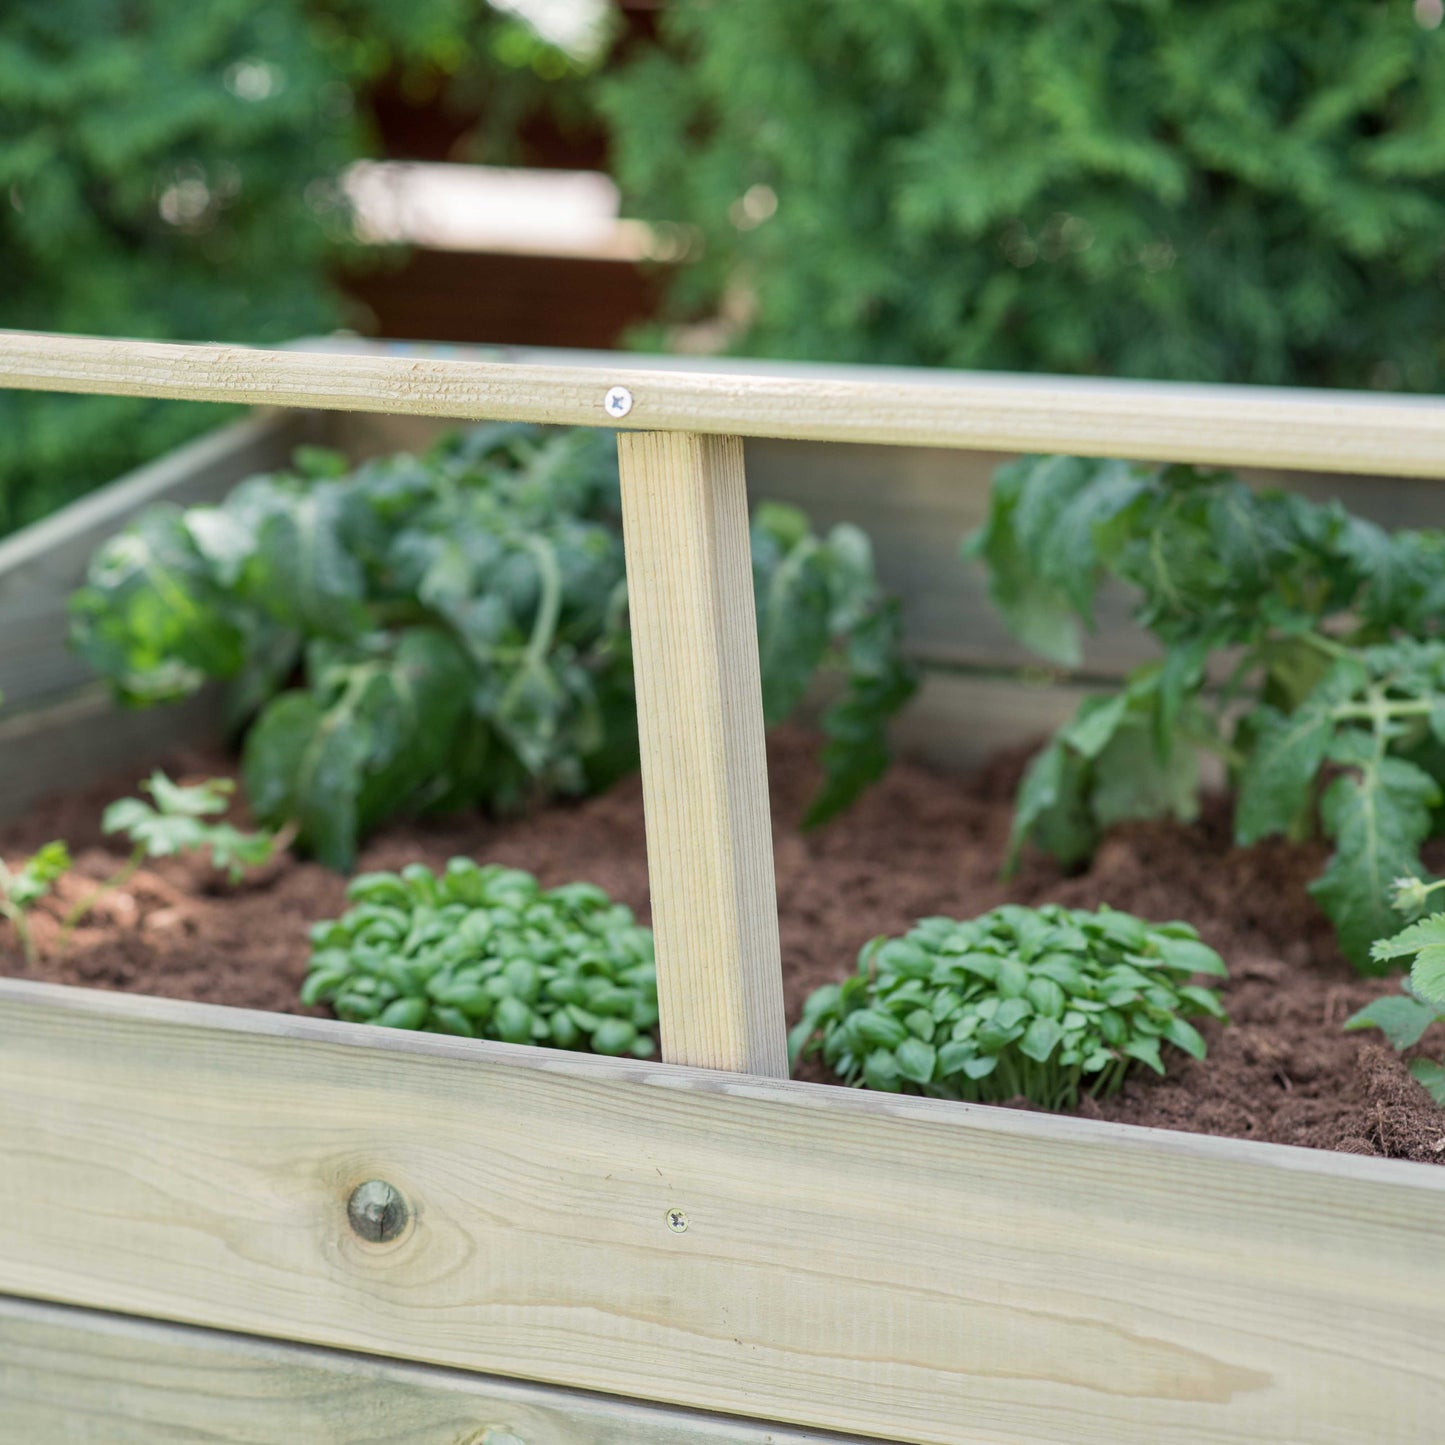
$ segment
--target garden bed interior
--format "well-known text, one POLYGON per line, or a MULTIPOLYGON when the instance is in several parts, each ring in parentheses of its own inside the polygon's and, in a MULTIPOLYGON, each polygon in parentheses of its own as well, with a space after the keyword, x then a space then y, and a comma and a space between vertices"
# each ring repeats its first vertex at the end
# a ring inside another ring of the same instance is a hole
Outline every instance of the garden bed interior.
MULTIPOLYGON (((1028 745, 1149 651, 1112 593, 1074 679, 1042 678, 993 614, 957 543, 981 519, 998 454, 927 447, 748 441, 749 495, 798 503, 819 527, 852 520, 872 535, 884 583, 900 595, 925 684, 893 731, 899 762, 849 813, 815 833, 799 830, 818 743, 803 725, 775 730, 767 748, 787 1021, 812 988, 850 973, 862 943, 936 913, 968 918, 1003 901, 1113 907, 1192 922, 1229 963, 1227 1028, 1206 1022, 1207 1060, 1172 1059, 1167 1079, 1136 1070, 1116 1097, 1084 1103, 1079 1120, 830 1089, 815 1063, 790 1084, 337 1024, 298 1003, 311 923, 344 907, 344 878, 288 855, 233 887, 191 859, 153 861, 96 909, 61 956, 46 947, 66 906, 123 860, 98 828, 101 809, 159 763, 181 779, 232 773, 213 698, 147 713, 118 713, 64 648, 64 602, 95 546, 150 500, 214 500, 306 439, 361 457, 423 445, 443 424, 409 417, 274 411, 228 427, 0 546, 0 612, 18 619, 0 648, 0 855, 65 837, 79 864, 34 923, 43 959, 28 970, 7 934, 1 944, 0 1152, 21 1188, 19 1246, 0 1246, 0 1319, 0 1426, 58 1440, 89 1390, 121 1440, 210 1419, 165 1384, 166 1369, 187 1370, 208 1402, 228 1368, 271 1381, 235 1408, 259 1441, 308 1420, 318 1439, 358 1439, 362 1406, 429 1441, 825 1441, 827 1428, 900 1441, 1422 1440, 1445 1411, 1445 1372, 1426 1341, 1445 1313, 1445 1172, 1445 1116, 1377 1036, 1342 1033, 1344 1018, 1395 983, 1358 977, 1304 889, 1324 850, 1277 841, 1239 849, 1218 795, 1196 825, 1130 824, 1112 829, 1088 870, 1071 876, 1037 855, 1008 883, 997 873, 1028 745), (391 1246, 356 1247, 335 1206, 358 1179, 385 1176, 418 1200, 410 1232, 391 1246), (184 1323, 330 1347, 309 1361, 225 1334, 184 1333, 184 1323), (304 1017, 271 1019, 43 987, 48 983, 304 1017), (341 1377, 356 1391, 347 1425, 331 1400, 341 1377), (642 1402, 619 1407, 559 1387, 604 1391, 642 1402), (138 1324, 32 1299, 148 1317, 138 1324), (691 1224, 672 1235, 657 1222, 681 1208, 691 1224), (127 1404, 104 1404, 121 1377, 133 1381, 127 1404)), ((641 784, 636 780, 511 821, 471 815, 385 826, 362 849, 365 870, 464 856, 526 868, 548 886, 586 878, 649 917, 641 784)), ((1433 480, 1259 473, 1393 526, 1445 524, 1445 488, 1433 480)), ((615 368, 615 357, 511 353, 505 359, 615 368)), ((790 368, 802 377, 867 380, 864 368, 790 368)))

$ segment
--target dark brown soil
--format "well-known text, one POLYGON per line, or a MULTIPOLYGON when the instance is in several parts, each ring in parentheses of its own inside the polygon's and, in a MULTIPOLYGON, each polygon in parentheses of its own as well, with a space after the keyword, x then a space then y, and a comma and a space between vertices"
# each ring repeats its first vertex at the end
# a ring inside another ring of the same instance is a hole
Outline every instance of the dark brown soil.
MULTIPOLYGON (((1176 1055, 1167 1079, 1138 1072, 1115 1098, 1085 1107, 1087 1115, 1130 1123, 1432 1162, 1445 1162, 1445 1116, 1377 1035, 1341 1033, 1343 1019, 1393 983, 1359 978, 1337 953, 1327 926, 1303 889, 1322 863, 1320 850, 1273 842, 1247 849, 1231 847, 1224 801, 1211 800, 1199 825, 1142 824, 1119 827, 1107 838, 1089 872, 1072 878, 1037 857, 1007 886, 996 877, 1023 751, 968 778, 945 775, 915 764, 899 764, 845 818, 811 836, 795 828, 813 781, 814 739, 795 730, 774 737, 770 754, 786 997, 791 1021, 810 989, 851 972, 860 946, 875 934, 903 932, 922 915, 970 916, 1005 900, 1118 906, 1151 919, 1189 919, 1230 964, 1229 1026, 1204 1025, 1210 1054, 1203 1064, 1176 1055)), ((110 786, 54 800, 0 833, 0 854, 11 860, 55 836, 70 842, 79 865, 39 910, 34 932, 47 955, 34 974, 48 980, 270 1010, 295 1011, 307 957, 307 927, 344 908, 344 879, 315 864, 283 859, 233 889, 197 860, 166 860, 145 869, 99 906, 60 957, 53 957, 57 915, 123 860, 98 830, 103 803, 134 788, 124 777, 110 786)), ((602 797, 505 823, 471 817, 390 827, 365 848, 362 867, 391 870, 416 859, 438 866, 457 853, 528 869, 549 885, 587 878, 646 915, 647 890, 640 787, 635 778, 602 797)), ((192 752, 173 759, 171 774, 191 778, 230 770, 223 757, 192 752)), ((0 972, 24 972, 7 928, 0 936, 0 972)))

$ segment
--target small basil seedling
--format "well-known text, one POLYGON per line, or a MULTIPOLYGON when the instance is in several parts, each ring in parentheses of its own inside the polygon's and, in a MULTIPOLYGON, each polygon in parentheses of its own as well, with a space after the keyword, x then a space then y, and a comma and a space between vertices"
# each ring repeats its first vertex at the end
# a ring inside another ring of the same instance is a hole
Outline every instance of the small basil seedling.
POLYGON ((875 939, 861 951, 857 974, 840 985, 827 985, 810 996, 789 1041, 793 1060, 815 1054, 847 1084, 975 1102, 1004 1102, 1021 1096, 1046 1109, 1072 1109, 1082 1090, 1096 1096, 1113 1093, 1135 1062, 1164 1074, 1166 1044, 1202 1059, 1206 1045, 1189 1017, 1225 1018, 1216 992, 1190 982, 1194 974, 1225 976, 1225 964, 1186 923, 1151 924, 1105 907, 1093 913, 1050 905, 1040 909, 1004 906, 971 921, 925 918, 904 938, 875 939))
POLYGON ((310 931, 313 951, 301 998, 308 1006, 327 1002, 342 1020, 643 1058, 655 1053, 658 1012, 652 935, 624 905, 613 903, 602 889, 582 882, 545 890, 526 872, 454 857, 440 876, 418 863, 399 872, 358 875, 347 891, 353 906, 339 919, 319 923, 310 931))

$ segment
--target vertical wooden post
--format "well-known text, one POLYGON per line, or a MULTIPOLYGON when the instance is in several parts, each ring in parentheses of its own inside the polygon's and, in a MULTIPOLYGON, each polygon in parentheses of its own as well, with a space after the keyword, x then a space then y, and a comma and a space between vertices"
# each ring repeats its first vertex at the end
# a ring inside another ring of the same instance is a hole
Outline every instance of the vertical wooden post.
POLYGON ((686 433, 619 433, 619 454, 663 1052, 669 1061, 778 1077, 787 1075, 779 940, 742 439, 686 433))

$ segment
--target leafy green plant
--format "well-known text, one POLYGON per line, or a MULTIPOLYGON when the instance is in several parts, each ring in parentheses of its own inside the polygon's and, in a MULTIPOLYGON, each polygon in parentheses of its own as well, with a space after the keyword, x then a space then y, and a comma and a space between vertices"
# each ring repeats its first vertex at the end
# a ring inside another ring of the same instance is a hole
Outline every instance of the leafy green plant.
POLYGON ((227 778, 210 778, 193 785, 179 785, 157 769, 140 787, 152 796, 151 804, 135 797, 116 800, 105 809, 102 821, 103 832, 124 834, 133 844, 132 863, 206 849, 216 870, 225 871, 232 883, 239 882, 247 870, 269 863, 281 840, 270 832, 243 832, 230 823, 214 820, 229 809, 235 782, 227 778))
MULTIPOLYGON (((331 269, 341 260, 360 262, 339 177, 374 145, 366 111, 372 83, 390 74, 411 101, 442 95, 464 107, 484 100, 488 124, 478 158, 506 160, 521 121, 556 98, 573 114, 588 62, 549 44, 516 14, 473 0, 213 0, 181 6, 159 0, 13 0, 0 8, 0 326, 151 338, 273 343, 334 326, 344 314, 331 269)), ((0 536, 218 422, 218 408, 177 402, 0 391, 0 536)))
POLYGON ((939 916, 923 920, 903 938, 875 939, 861 950, 856 976, 813 992, 789 1038, 794 1062, 816 1053, 846 1084, 976 1102, 1005 1102, 1021 1095, 1046 1110, 1075 1108, 1081 1089, 1097 1097, 1115 1092, 1134 1062, 1164 1074, 1164 1043, 1203 1059, 1206 1047, 1190 1017, 1225 1018, 1215 990, 1189 982, 1194 975, 1225 976, 1223 961, 1185 923, 1150 924, 1107 907, 1091 913, 1050 904, 1037 910, 1009 904, 967 922, 939 916))
MULTIPOLYGON (((1402 993, 1378 998, 1353 1015, 1345 1024, 1346 1031, 1378 1028, 1398 1053, 1410 1049, 1419 1043, 1432 1024, 1445 1021, 1445 1004, 1423 998, 1407 987, 1402 993)), ((1416 1057, 1409 1062, 1409 1072, 1430 1094, 1435 1101, 1445 1108, 1445 1061, 1438 1062, 1428 1058, 1416 1057)))
POLYGON ((1439 390, 1445 375, 1445 291, 1440 284, 1440 237, 1445 224, 1445 32, 1410 3, 1307 6, 1295 0, 1094 0, 1062 7, 1037 0, 907 0, 842 6, 834 0, 674 0, 661 10, 661 41, 637 46, 601 94, 629 215, 696 228, 701 258, 677 276, 676 304, 684 316, 715 307, 737 322, 737 348, 751 355, 1194 379, 1439 390))
MULTIPOLYGON (((1375 941, 1371 958, 1391 967, 1408 958, 1411 962, 1411 973, 1400 994, 1377 999, 1348 1019, 1345 1029, 1379 1028, 1397 1052, 1415 1047, 1433 1023, 1445 1021, 1445 913, 1437 912, 1408 926, 1392 937, 1375 941)), ((1427 883, 1413 876, 1396 879, 1393 890, 1394 907, 1402 913, 1418 913, 1427 905, 1432 894, 1445 886, 1445 879, 1427 883)), ((1430 1093, 1437 1103, 1445 1107, 1445 1063, 1418 1057, 1409 1063, 1410 1072, 1430 1093)))
POLYGON ((545 891, 525 872, 454 857, 440 877, 419 863, 400 872, 358 875, 347 889, 353 905, 340 919, 318 923, 311 931, 313 951, 301 1000, 308 1005, 328 1003, 342 1020, 640 1057, 653 1054, 658 1016, 652 934, 599 888, 580 882, 545 891))
POLYGON ((36 960, 36 950, 28 919, 29 910, 50 891, 54 884, 70 868, 71 860, 67 846, 62 841, 53 841, 44 845, 34 854, 12 869, 0 859, 0 915, 9 920, 16 933, 27 966, 33 966, 36 960))
MULTIPOLYGON (((297 471, 245 481, 218 508, 153 508, 99 551, 73 604, 73 641, 125 702, 145 704, 185 697, 210 678, 229 682, 234 718, 249 725, 244 747, 245 784, 256 817, 273 826, 295 821, 301 843, 331 865, 349 867, 360 835, 398 810, 440 810, 478 803, 504 810, 548 794, 576 794, 604 786, 636 764, 637 745, 615 448, 607 434, 501 425, 450 439, 421 458, 403 455, 348 471, 342 457, 312 449, 297 454, 297 471)), ((847 526, 815 539, 800 512, 765 507, 753 525, 753 550, 766 714, 772 722, 796 708, 813 670, 838 657, 849 685, 826 715, 825 784, 810 817, 817 822, 844 807, 886 764, 885 724, 914 687, 901 655, 898 608, 878 587, 865 534, 847 526)))
POLYGON ((288 837, 266 831, 243 832, 230 823, 214 820, 228 810, 235 783, 228 778, 211 778, 192 785, 179 785, 158 769, 139 786, 151 796, 152 803, 133 797, 112 801, 102 814, 102 830, 108 834, 122 834, 133 844, 130 856, 117 871, 77 901, 65 916, 58 943, 63 950, 74 928, 103 898, 126 884, 146 860, 208 849, 212 866, 226 872, 230 881, 237 884, 248 870, 266 864, 288 837))
POLYGON ((1134 669, 1118 692, 1092 696, 1031 764, 1020 789, 1009 859, 1030 839, 1072 866, 1089 857, 1103 828, 1124 818, 1196 815, 1200 751, 1221 755, 1238 781, 1234 834, 1246 844, 1276 833, 1299 839, 1320 826, 1336 850, 1311 892, 1334 923, 1344 952, 1366 972, 1389 966, 1371 955, 1371 943, 1395 929, 1389 896, 1391 879, 1422 876, 1419 847, 1433 829, 1445 777, 1445 652, 1438 621, 1445 606, 1445 531, 1385 531, 1333 504, 1319 506, 1294 493, 1254 492, 1228 473, 1055 457, 1022 459, 997 474, 988 521, 965 548, 988 567, 991 596, 1017 637, 1050 660, 1071 667, 1080 662, 1079 623, 1090 623, 1096 591, 1106 577, 1134 589, 1136 618, 1163 645, 1164 657, 1134 669))
MULTIPOLYGON (((1375 941, 1371 955, 1378 962, 1393 964, 1406 959, 1411 960, 1410 987, 1425 1002, 1445 1010, 1445 913, 1438 912, 1412 924, 1392 937, 1375 941)), ((1418 913, 1426 906, 1432 894, 1445 886, 1445 878, 1428 883, 1412 876, 1396 879, 1393 890, 1394 906, 1403 913, 1418 913)))
POLYGON ((804 827, 817 826, 845 810, 868 785, 882 776, 889 762, 887 723, 912 695, 918 682, 902 651, 902 621, 897 601, 882 592, 875 576, 870 538, 856 526, 839 523, 824 539, 812 535, 806 515, 795 507, 765 502, 754 513, 751 536, 765 722, 775 725, 795 713, 817 670, 833 665, 843 672, 844 691, 822 714, 824 781, 805 816, 804 827))

